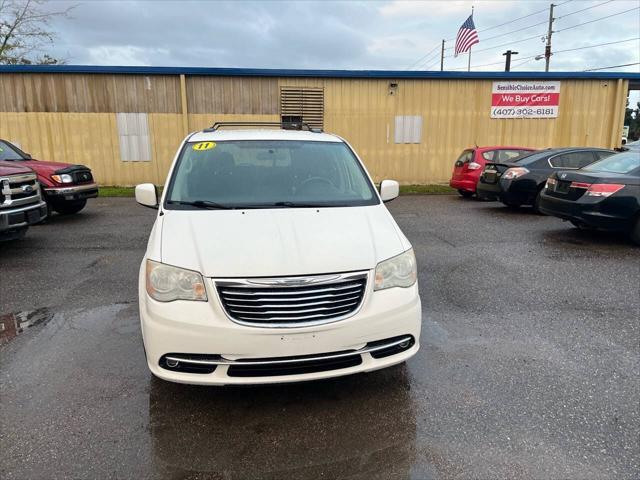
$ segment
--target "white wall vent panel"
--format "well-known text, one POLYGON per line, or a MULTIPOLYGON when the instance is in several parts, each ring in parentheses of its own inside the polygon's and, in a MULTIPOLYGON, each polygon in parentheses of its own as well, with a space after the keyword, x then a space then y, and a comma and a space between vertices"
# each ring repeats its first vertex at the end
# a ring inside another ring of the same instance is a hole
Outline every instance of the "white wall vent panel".
POLYGON ((151 161, 151 150, 148 123, 148 117, 146 113, 117 113, 116 117, 119 139, 121 161, 151 161))
POLYGON ((396 144, 421 144, 423 118, 422 116, 395 116, 394 140, 396 144))

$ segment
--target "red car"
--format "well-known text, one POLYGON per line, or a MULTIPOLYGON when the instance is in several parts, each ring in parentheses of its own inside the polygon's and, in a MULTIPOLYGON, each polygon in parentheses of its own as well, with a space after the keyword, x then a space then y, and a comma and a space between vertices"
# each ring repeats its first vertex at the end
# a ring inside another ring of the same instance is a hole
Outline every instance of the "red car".
POLYGON ((16 146, 5 140, 0 139, 0 160, 16 163, 33 170, 37 175, 37 179, 40 184, 43 198, 46 202, 48 211, 53 210, 61 214, 70 214, 77 213, 85 207, 87 200, 98 196, 98 186, 94 181, 91 171, 88 167, 81 165, 76 165, 65 163, 36 160, 16 146))
POLYGON ((517 157, 527 154, 536 150, 528 147, 496 146, 478 147, 465 149, 455 163, 450 184, 452 188, 457 189, 461 196, 468 198, 472 196, 476 193, 476 187, 482 172, 486 163, 500 163, 506 161, 512 161, 517 157))

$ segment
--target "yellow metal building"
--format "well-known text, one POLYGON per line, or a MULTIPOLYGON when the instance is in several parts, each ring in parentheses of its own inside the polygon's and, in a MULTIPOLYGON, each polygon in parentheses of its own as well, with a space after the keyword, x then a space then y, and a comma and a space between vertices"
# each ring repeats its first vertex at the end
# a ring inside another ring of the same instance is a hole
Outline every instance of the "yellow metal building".
POLYGON ((101 185, 131 185, 149 181, 162 185, 178 145, 188 132, 205 128, 217 121, 275 121, 299 119, 346 138, 361 156, 376 181, 390 177, 404 184, 447 183, 454 161, 463 148, 475 145, 515 145, 532 147, 573 146, 619 147, 628 90, 640 84, 640 73, 554 73, 346 71, 273 70, 192 68, 65 66, 0 66, 0 137, 16 143, 36 158, 89 165, 101 185), (561 81, 557 118, 491 118, 492 88, 495 81, 561 81))

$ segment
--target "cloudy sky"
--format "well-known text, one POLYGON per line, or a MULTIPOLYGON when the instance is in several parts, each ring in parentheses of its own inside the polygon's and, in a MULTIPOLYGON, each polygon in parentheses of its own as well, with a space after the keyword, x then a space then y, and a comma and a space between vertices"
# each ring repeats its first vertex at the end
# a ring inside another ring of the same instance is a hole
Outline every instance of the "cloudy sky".
MULTIPOLYGON (((475 6, 474 18, 480 39, 472 54, 472 70, 502 70, 504 58, 501 54, 508 48, 521 52, 513 60, 514 70, 541 70, 545 63, 531 58, 544 52, 542 38, 546 33, 549 1, 343 1, 335 2, 305 1, 291 2, 269 1, 79 1, 50 1, 45 8, 59 10, 76 4, 69 18, 58 18, 51 24, 57 33, 56 44, 48 49, 53 55, 65 58, 69 64, 239 67, 346 69, 439 69, 439 46, 442 39, 447 39, 447 47, 451 47, 459 27, 475 6)), ((624 40, 628 42, 558 53, 552 56, 552 70, 580 70, 640 62, 640 0, 587 1, 575 0, 557 0, 553 40, 553 49, 559 51, 624 40), (568 28, 586 22, 592 22, 585 25, 568 28)), ((453 58, 451 50, 446 50, 445 69, 466 69, 467 55, 453 58)), ((623 68, 627 71, 639 71, 639 65, 623 68)))

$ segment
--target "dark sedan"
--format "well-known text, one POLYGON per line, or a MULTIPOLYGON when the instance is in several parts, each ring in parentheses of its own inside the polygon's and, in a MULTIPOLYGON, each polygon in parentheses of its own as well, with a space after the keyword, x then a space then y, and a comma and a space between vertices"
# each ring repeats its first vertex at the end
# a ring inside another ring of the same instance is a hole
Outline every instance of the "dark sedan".
POLYGON ((492 163, 487 164, 480 178, 477 188, 478 198, 489 200, 501 200, 506 206, 517 207, 524 205, 533 205, 537 211, 540 200, 540 193, 544 187, 547 179, 554 171, 581 168, 616 153, 612 150, 596 148, 583 148, 562 148, 542 150, 520 157, 512 162, 492 163))
POLYGON ((603 159, 577 171, 564 171, 554 172, 546 182, 546 187, 541 194, 540 207, 541 212, 568 220, 579 228, 592 228, 629 233, 634 242, 640 244, 640 152, 628 151, 603 159))

